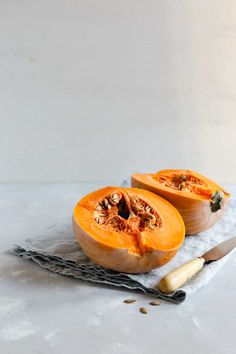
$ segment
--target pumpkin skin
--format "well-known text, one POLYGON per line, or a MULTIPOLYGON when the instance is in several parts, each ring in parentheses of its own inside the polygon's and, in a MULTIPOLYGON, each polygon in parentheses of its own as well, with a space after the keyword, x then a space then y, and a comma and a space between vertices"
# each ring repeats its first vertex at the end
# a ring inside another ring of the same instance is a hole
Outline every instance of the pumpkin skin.
POLYGON ((223 190, 224 189, 211 180, 196 172, 189 170, 163 170, 153 174, 136 174, 132 175, 131 182, 132 187, 142 188, 153 192, 163 197, 176 207, 184 220, 186 231, 186 235, 194 235, 208 229, 216 223, 222 216, 229 202, 230 194, 223 190))
POLYGON ((144 273, 161 266, 168 262, 176 253, 183 243, 185 235, 185 228, 183 220, 179 213, 169 202, 158 196, 148 191, 132 188, 110 187, 106 187, 87 195, 80 200, 74 209, 73 222, 73 226, 76 237, 82 249, 87 256, 102 267, 108 268, 116 271, 128 273, 144 273), (120 201, 109 209, 104 206, 104 199, 108 200, 115 195, 119 195, 120 201), (147 211, 137 213, 136 205, 141 208, 147 204, 155 217, 149 220, 147 211), (97 211, 99 208, 99 213, 107 214, 102 219, 102 224, 98 223, 97 211), (114 215, 115 224, 111 223, 114 215), (133 204, 136 199, 138 204, 133 204), (103 210, 100 211, 102 204, 103 210))

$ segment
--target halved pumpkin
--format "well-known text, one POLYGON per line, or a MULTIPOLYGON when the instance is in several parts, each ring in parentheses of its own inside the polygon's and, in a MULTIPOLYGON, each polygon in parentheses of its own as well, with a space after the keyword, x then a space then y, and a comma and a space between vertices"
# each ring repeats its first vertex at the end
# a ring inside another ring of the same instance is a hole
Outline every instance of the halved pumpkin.
POLYGON ((74 230, 78 241, 85 254, 91 259, 101 266, 117 271, 131 273, 141 273, 148 272, 167 263, 176 253, 181 246, 184 240, 185 230, 184 223, 179 213, 169 202, 158 196, 148 191, 133 188, 107 187, 89 194, 82 198, 76 206, 74 210, 73 223, 74 230))
POLYGON ((176 207, 180 213, 184 221, 187 235, 193 235, 208 229, 217 222, 222 215, 229 200, 230 194, 217 184, 211 180, 203 176, 196 172, 189 170, 163 170, 153 174, 136 174, 132 175, 131 183, 132 187, 136 187, 151 191, 163 197, 176 207))

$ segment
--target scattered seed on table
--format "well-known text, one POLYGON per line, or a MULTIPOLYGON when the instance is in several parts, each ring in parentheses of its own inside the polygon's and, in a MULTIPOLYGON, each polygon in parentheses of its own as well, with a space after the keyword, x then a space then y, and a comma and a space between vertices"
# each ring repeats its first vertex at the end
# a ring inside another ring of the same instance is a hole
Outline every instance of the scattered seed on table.
POLYGON ((152 301, 148 303, 151 305, 154 306, 158 306, 162 303, 159 301, 152 301))
POLYGON ((148 312, 147 308, 143 307, 142 307, 138 310, 143 314, 147 314, 148 312))
POLYGON ((134 299, 127 299, 123 301, 124 303, 129 304, 136 302, 136 300, 134 299))

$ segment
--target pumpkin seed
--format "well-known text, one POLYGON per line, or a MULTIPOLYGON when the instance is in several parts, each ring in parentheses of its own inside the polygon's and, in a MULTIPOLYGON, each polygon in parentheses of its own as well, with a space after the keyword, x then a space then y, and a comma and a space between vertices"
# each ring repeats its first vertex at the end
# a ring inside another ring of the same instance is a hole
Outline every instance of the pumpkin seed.
POLYGON ((129 304, 136 302, 136 300, 134 299, 127 299, 122 302, 129 304))
POLYGON ((153 306, 158 306, 162 303, 159 301, 151 301, 149 304, 153 306))
POLYGON ((104 201, 104 205, 107 207, 109 204, 108 199, 105 198, 104 201))
POLYGON ((119 195, 115 193, 112 195, 112 199, 114 203, 115 201, 116 205, 119 201, 119 195))
POLYGON ((136 204, 138 202, 138 198, 137 197, 133 197, 133 199, 132 199, 134 204, 136 204))
POLYGON ((98 224, 103 224, 105 221, 104 217, 96 217, 95 220, 98 224))
POLYGON ((157 225, 153 224, 150 223, 149 226, 152 230, 156 229, 157 225))
POLYGON ((148 312, 147 308, 143 307, 142 307, 138 310, 143 314, 147 314, 148 312))

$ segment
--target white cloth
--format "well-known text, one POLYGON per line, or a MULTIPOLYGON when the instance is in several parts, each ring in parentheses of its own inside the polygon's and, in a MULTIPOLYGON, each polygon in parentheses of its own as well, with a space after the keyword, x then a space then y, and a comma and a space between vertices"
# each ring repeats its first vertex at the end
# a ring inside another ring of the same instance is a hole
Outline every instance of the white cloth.
POLYGON ((45 230, 44 234, 39 237, 27 240, 17 245, 11 252, 16 255, 33 260, 43 267, 55 272, 76 277, 83 280, 102 283, 142 291, 147 294, 169 300, 176 303, 182 302, 188 296, 199 290, 202 286, 206 285, 232 255, 235 250, 231 251, 228 255, 218 261, 205 265, 203 269, 192 279, 179 290, 172 294, 168 295, 161 294, 156 288, 161 278, 170 271, 181 265, 185 262, 201 255, 217 244, 234 236, 236 232, 236 199, 232 199, 231 203, 222 219, 210 229, 197 235, 186 237, 184 244, 177 254, 168 264, 149 273, 136 275, 120 273, 105 269, 95 264, 85 256, 75 239, 71 224, 71 216, 65 220, 60 224, 53 225, 45 230))

